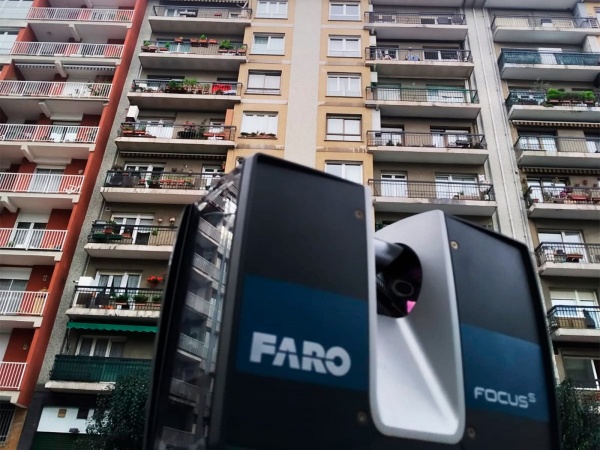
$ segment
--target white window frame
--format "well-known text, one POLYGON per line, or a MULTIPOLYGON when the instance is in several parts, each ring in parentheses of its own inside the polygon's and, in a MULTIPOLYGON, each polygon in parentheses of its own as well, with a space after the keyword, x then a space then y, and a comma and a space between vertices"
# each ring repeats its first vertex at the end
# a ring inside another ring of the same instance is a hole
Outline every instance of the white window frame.
POLYGON ((110 355, 111 349, 113 342, 121 342, 125 343, 127 340, 125 337, 113 336, 88 335, 82 335, 78 338, 75 356, 79 355, 81 349, 82 339, 93 339, 93 343, 89 354, 93 355, 98 339, 108 339, 108 345, 106 349, 104 357, 110 357, 106 355, 110 355))
POLYGON ((257 5, 255 17, 257 18, 276 19, 287 19, 288 15, 288 0, 258 0, 257 5), (267 10, 266 12, 261 11, 261 5, 265 5, 267 10))
POLYGON ((242 118, 240 130, 241 133, 251 133, 255 132, 260 133, 273 134, 277 135, 278 121, 278 113, 274 112, 244 112, 242 118))
POLYGON ((338 115, 332 114, 326 116, 326 140, 335 141, 362 142, 362 116, 358 115, 338 115), (334 125, 329 122, 333 120, 342 120, 342 133, 335 133, 330 129, 334 125), (357 134, 345 133, 350 124, 346 122, 358 122, 359 128, 359 133, 357 134))
POLYGON ((385 197, 408 197, 408 179, 406 172, 381 172, 380 187, 378 194, 385 197))
POLYGON ((360 74, 329 73, 327 77, 327 96, 357 97, 362 97, 362 82, 360 74), (352 80, 358 81, 358 90, 355 91, 351 90, 352 80), (334 80, 336 82, 338 89, 334 91, 330 89, 330 81, 334 80))
POLYGON ((247 88, 246 89, 246 94, 280 95, 281 91, 281 71, 256 71, 250 70, 248 76, 247 88), (272 84, 278 86, 275 88, 266 87, 272 84), (261 84, 263 86, 253 86, 253 84, 261 84), (250 82, 253 78, 254 82, 250 82))
POLYGON ((361 36, 329 36, 328 41, 328 57, 337 57, 354 58, 361 57, 361 36), (332 50, 332 43, 335 41, 341 41, 342 45, 341 44, 342 50, 332 50), (348 50, 348 43, 351 42, 355 42, 355 40, 358 44, 356 50, 348 50))
POLYGON ((285 55, 285 34, 275 34, 255 33, 253 36, 252 54, 271 55, 285 55), (267 43, 266 48, 257 47, 256 40, 257 37, 263 38, 267 38, 267 43), (281 48, 274 47, 274 42, 281 41, 281 48))
POLYGON ((334 2, 330 2, 329 9, 329 20, 334 21, 360 21, 361 19, 360 2, 340 2, 336 1, 334 2), (337 15, 333 15, 333 6, 343 6, 343 14, 337 15), (348 7, 353 7, 357 9, 356 15, 352 15, 347 13, 348 7))
POLYGON ((594 378, 589 381, 595 382, 595 387, 587 388, 579 388, 582 389, 592 389, 596 390, 600 389, 600 373, 596 368, 596 364, 594 364, 594 361, 598 361, 598 358, 590 357, 580 356, 562 355, 563 363, 563 369, 566 377, 569 378, 567 373, 566 366, 564 363, 565 359, 569 359, 573 360, 577 359, 586 361, 591 365, 594 378))
MULTIPOLYGON (((342 174, 341 177, 349 181, 355 182, 363 185, 363 176, 364 178, 363 170, 363 166, 362 162, 358 161, 325 161, 325 173, 333 173, 328 169, 334 166, 340 166, 342 170, 342 174), (358 166, 360 169, 360 180, 355 180, 351 178, 348 178, 347 170, 346 170, 349 166, 356 167, 358 166)), ((334 172, 333 174, 337 176, 334 172)))

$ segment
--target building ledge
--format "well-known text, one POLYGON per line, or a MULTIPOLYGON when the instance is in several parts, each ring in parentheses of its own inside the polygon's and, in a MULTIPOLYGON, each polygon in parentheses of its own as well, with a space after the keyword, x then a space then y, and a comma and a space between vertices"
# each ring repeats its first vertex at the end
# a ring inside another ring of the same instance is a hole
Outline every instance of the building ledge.
POLYGON ((86 393, 97 394, 101 392, 104 392, 110 389, 114 386, 115 382, 85 382, 63 381, 56 381, 52 380, 45 383, 45 388, 54 392, 73 393, 86 393))

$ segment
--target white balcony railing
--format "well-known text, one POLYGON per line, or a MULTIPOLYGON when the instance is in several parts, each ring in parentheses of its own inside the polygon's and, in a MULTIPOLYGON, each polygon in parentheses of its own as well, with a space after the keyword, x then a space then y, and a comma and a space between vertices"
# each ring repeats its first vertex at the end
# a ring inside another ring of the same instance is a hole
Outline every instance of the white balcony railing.
POLYGON ((55 194, 79 194, 83 181, 83 175, 42 174, 40 173, 0 173, 0 192, 38 193, 55 194))
POLYGON ((195 254, 193 258, 193 266, 205 273, 217 281, 219 280, 219 268, 197 254, 195 254))
POLYGON ((111 90, 112 84, 106 83, 86 83, 64 82, 30 81, 19 81, 5 80, 0 82, 0 96, 37 97, 69 98, 79 98, 108 99, 111 90))
POLYGON ((113 44, 66 43, 58 42, 15 42, 10 51, 10 55, 39 56, 47 56, 56 57, 60 56, 79 57, 114 58, 120 58, 123 50, 123 45, 113 44))
POLYGON ((10 315, 11 316, 15 315, 38 316, 42 316, 46 302, 49 292, 11 291, 5 290, 0 290, 0 316, 10 315))
POLYGON ((0 389, 19 389, 22 381, 26 366, 26 363, 20 362, 0 362, 0 389))
POLYGON ((83 143, 95 143, 99 128, 97 127, 75 126, 49 125, 32 125, 10 124, 0 124, 0 141, 16 141, 62 143, 70 142, 83 143))
POLYGON ((204 359, 207 358, 208 351, 208 347, 204 343, 185 334, 180 333, 179 337, 178 348, 182 349, 188 353, 192 354, 204 359))
POLYGON ((26 19, 31 20, 56 21, 81 21, 104 22, 132 22, 133 10, 107 9, 68 8, 42 8, 36 7, 30 9, 26 19))
POLYGON ((186 306, 200 313, 212 318, 214 314, 214 305, 210 302, 195 294, 188 292, 186 298, 186 306))
POLYGON ((44 250, 61 251, 67 234, 67 230, 45 230, 9 228, 0 228, 0 249, 23 250, 44 250))

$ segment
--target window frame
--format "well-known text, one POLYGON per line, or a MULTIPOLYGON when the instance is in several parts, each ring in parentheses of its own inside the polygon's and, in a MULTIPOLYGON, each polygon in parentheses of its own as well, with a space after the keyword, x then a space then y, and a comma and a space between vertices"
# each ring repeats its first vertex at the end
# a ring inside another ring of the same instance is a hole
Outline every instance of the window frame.
POLYGON ((329 13, 328 20, 333 21, 360 21, 361 17, 360 2, 353 2, 345 1, 347 2, 339 1, 331 1, 329 4, 329 13), (343 6, 344 14, 340 15, 335 17, 337 18, 332 18, 332 6, 343 6), (356 16, 352 16, 348 15, 346 10, 348 6, 355 6, 358 10, 356 16))
POLYGON ((240 126, 240 133, 251 133, 255 132, 258 133, 273 134, 277 137, 279 124, 278 119, 278 112, 247 111, 242 112, 242 120, 240 126), (275 117, 275 130, 273 131, 257 129, 249 129, 247 123, 245 126, 244 121, 247 120, 251 120, 245 118, 250 117, 261 117, 259 116, 271 117, 275 117))
POLYGON ((332 35, 328 35, 328 41, 327 56, 330 57, 353 58, 358 58, 362 57, 361 45, 362 40, 360 36, 350 36, 332 35), (349 50, 346 50, 347 44, 350 41, 357 41, 358 45, 357 49, 356 54, 352 54, 348 55, 349 50), (336 40, 341 40, 343 44, 342 47, 345 47, 341 50, 332 50, 331 47, 332 41, 336 40), (336 52, 345 53, 343 54, 332 54, 336 52))
POLYGON ((326 119, 326 135, 325 140, 330 141, 353 142, 363 142, 363 126, 362 122, 363 118, 362 115, 355 115, 333 114, 327 114, 326 119), (346 133, 346 121, 358 121, 359 129, 359 134, 352 134, 346 133), (330 132, 330 120, 343 120, 342 128, 343 128, 342 133, 336 133, 330 132), (352 137, 353 136, 357 137, 357 139, 347 139, 348 136, 352 137), (336 138, 336 136, 340 137, 342 138, 336 138))
POLYGON ((281 85, 282 71, 272 71, 264 70, 266 71, 256 70, 249 70, 246 88, 246 94, 258 95, 281 95, 281 85), (252 87, 250 81, 251 76, 263 76, 263 87, 252 87), (264 87, 266 83, 267 77, 278 78, 278 88, 270 88, 264 87))
MULTIPOLYGON (((360 161, 342 161, 333 160, 329 161, 325 161, 324 173, 332 173, 327 171, 329 166, 341 166, 342 170, 341 178, 345 179, 345 180, 361 184, 364 184, 364 176, 363 163, 360 161), (356 181, 352 179, 347 178, 346 169, 348 166, 359 167, 360 169, 360 181, 356 181)), ((331 175, 336 175, 335 173, 331 175)))
POLYGON ((285 34, 277 33, 270 34, 266 33, 254 33, 252 41, 252 49, 251 54, 262 55, 268 55, 283 56, 285 53, 285 34), (257 49, 256 40, 257 37, 267 37, 267 49, 263 51, 257 49), (271 43, 274 38, 280 38, 282 43, 281 49, 271 50, 271 43))
MULTIPOLYGON (((95 349, 99 339, 104 339, 108 340, 108 344, 105 351, 105 355, 110 355, 111 350, 113 342, 126 343, 128 338, 121 336, 113 336, 91 335, 83 334, 78 337, 77 344, 75 352, 75 356, 93 356, 95 349), (90 355, 80 355, 81 345, 83 339, 92 339, 93 341, 92 347, 90 349, 90 355)), ((109 358, 111 356, 102 356, 105 358, 109 358)))
POLYGON ((288 19, 288 0, 258 0, 256 9, 255 18, 268 19, 288 19), (274 12, 262 13, 258 10, 261 4, 265 4, 268 6, 272 5, 276 5, 278 10, 278 6, 285 5, 285 11, 282 13, 274 12))
POLYGON ((360 73, 327 73, 327 89, 326 96, 346 97, 350 97, 357 98, 362 97, 362 77, 360 73), (350 83, 349 80, 353 79, 357 79, 359 86, 358 91, 354 92, 355 91, 347 90, 329 91, 329 81, 332 79, 337 79, 338 88, 342 84, 341 80, 344 79, 348 81, 348 87, 350 87, 350 83), (351 93, 353 95, 347 95, 351 93))

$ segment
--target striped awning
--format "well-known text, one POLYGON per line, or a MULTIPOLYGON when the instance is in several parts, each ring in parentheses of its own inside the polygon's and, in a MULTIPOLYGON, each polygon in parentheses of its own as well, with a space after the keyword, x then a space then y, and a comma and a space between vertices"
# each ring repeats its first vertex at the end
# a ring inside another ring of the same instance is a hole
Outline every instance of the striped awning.
POLYGON ((515 126, 555 127, 561 127, 584 128, 600 128, 600 122, 563 122, 541 121, 514 120, 513 120, 512 119, 511 123, 515 126))
POLYGON ((162 153, 147 151, 149 152, 139 151, 120 151, 119 154, 123 157, 142 157, 149 158, 172 159, 197 159, 216 160, 223 161, 227 158, 225 155, 207 154, 196 154, 174 153, 162 153))
POLYGON ((536 167, 522 167, 521 171, 525 173, 546 174, 569 175, 588 175, 595 176, 600 175, 600 169, 571 168, 566 168, 536 167))
POLYGON ((130 325, 128 324, 116 324, 94 323, 72 322, 67 322, 67 328, 72 329, 97 330, 104 331, 113 331, 136 332, 145 332, 156 333, 158 329, 157 326, 130 325))

